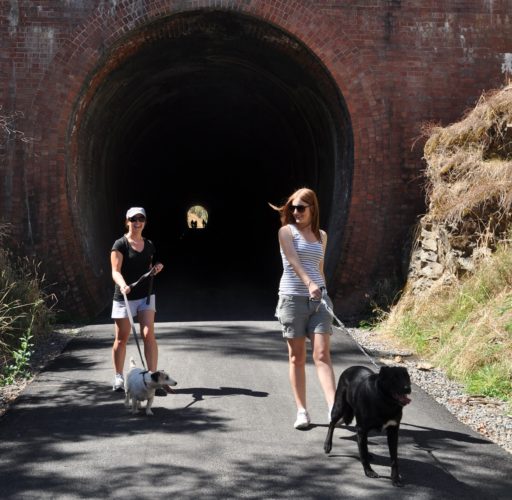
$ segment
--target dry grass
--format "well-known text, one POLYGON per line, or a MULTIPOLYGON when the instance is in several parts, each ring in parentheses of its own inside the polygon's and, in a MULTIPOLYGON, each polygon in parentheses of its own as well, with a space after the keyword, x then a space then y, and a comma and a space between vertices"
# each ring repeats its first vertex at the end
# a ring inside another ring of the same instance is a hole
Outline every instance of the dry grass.
POLYGON ((461 121, 445 128, 435 127, 427 127, 426 131, 430 136, 425 146, 424 155, 427 162, 426 176, 429 207, 429 216, 435 221, 454 224, 460 223, 469 218, 477 221, 480 232, 502 233, 512 220, 512 86, 503 90, 483 96, 475 108, 461 121))

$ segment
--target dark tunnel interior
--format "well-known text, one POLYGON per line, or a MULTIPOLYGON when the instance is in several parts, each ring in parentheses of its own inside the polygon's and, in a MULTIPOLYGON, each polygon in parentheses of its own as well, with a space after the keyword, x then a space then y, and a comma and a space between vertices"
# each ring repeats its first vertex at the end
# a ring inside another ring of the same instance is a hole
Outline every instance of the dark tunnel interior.
POLYGON ((84 230, 84 252, 97 278, 104 281, 107 292, 102 299, 108 313, 112 281, 110 275, 109 251, 114 240, 124 233, 124 213, 129 206, 144 206, 149 216, 144 235, 153 240, 165 269, 157 278, 159 320, 224 319, 272 319, 281 267, 277 236, 279 216, 267 203, 281 204, 292 191, 305 185, 316 190, 321 204, 321 226, 331 232, 326 272, 333 268, 341 240, 344 210, 348 202, 351 167, 351 130, 341 96, 327 71, 307 48, 280 30, 254 19, 220 12, 199 12, 146 28, 147 43, 106 75, 83 113, 78 132, 78 150, 75 162, 78 189, 77 214, 84 230), (208 210, 208 224, 203 230, 187 227, 187 210, 196 204, 208 210))

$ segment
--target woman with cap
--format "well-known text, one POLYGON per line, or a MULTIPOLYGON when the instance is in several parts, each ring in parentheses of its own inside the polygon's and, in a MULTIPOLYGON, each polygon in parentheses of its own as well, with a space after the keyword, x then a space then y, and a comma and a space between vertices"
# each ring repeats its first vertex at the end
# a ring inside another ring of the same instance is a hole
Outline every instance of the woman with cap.
MULTIPOLYGON (((124 236, 114 242, 111 252, 112 277, 115 283, 112 314, 115 324, 115 338, 112 352, 112 356, 115 373, 113 391, 124 391, 123 371, 126 353, 126 346, 131 330, 131 325, 124 299, 123 294, 128 296, 128 303, 133 317, 137 315, 144 344, 144 352, 148 370, 157 371, 158 349, 154 331, 155 307, 155 294, 148 288, 149 280, 144 280, 131 289, 129 284, 137 281, 140 277, 151 269, 155 252, 155 246, 150 240, 143 237, 142 233, 146 224, 146 213, 143 207, 133 207, 127 210, 125 224, 128 232, 124 236)), ((158 262, 154 266, 154 274, 160 273, 164 265, 158 262)), ((160 390, 156 395, 166 395, 166 391, 160 390)))
MULTIPOLYGON (((305 429, 311 424, 306 402, 306 338, 310 341, 317 373, 329 411, 328 418, 329 423, 335 395, 335 381, 330 352, 330 336, 332 332, 332 316, 320 302, 326 285, 323 269, 324 256, 327 239, 327 234, 319 228, 319 206, 316 194, 311 189, 303 188, 294 192, 282 207, 271 206, 279 212, 282 226, 279 230, 278 235, 283 266, 283 272, 279 287, 279 299, 275 314, 282 326, 282 334, 287 342, 289 357, 289 377, 297 409, 297 415, 294 425, 295 429, 305 429)), ((332 308, 332 303, 325 293, 324 298, 332 308)))

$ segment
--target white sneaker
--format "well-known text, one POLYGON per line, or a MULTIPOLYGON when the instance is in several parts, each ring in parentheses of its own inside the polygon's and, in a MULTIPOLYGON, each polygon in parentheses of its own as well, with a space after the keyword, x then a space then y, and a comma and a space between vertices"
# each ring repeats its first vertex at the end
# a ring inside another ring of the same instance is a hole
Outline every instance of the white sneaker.
POLYGON ((310 426, 310 418, 308 413, 306 409, 302 409, 297 412, 297 417, 293 427, 296 429, 304 429, 310 426))
POLYGON ((119 392, 124 391, 124 379, 122 374, 118 373, 116 373, 113 385, 113 391, 119 392))

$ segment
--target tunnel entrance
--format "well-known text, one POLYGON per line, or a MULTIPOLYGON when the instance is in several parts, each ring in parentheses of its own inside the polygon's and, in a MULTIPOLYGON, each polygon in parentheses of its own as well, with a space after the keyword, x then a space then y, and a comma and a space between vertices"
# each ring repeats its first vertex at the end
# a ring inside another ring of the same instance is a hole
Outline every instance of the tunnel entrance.
POLYGON ((272 319, 281 267, 277 240, 278 216, 266 203, 280 204, 292 191, 305 185, 316 190, 321 204, 322 225, 330 235, 326 267, 328 281, 339 257, 350 190, 352 163, 352 132, 343 99, 325 67, 305 46, 290 35, 256 18, 224 11, 198 11, 169 17, 131 34, 103 60, 93 79, 101 82, 86 92, 75 118, 76 149, 69 170, 74 213, 82 229, 82 244, 88 264, 107 291, 98 307, 109 304, 112 286, 108 256, 113 241, 124 233, 124 213, 129 206, 144 206, 149 216, 145 236, 153 240, 165 269, 157 280, 159 319, 272 319), (208 224, 200 232, 187 226, 187 210, 198 204, 208 212, 208 224))

